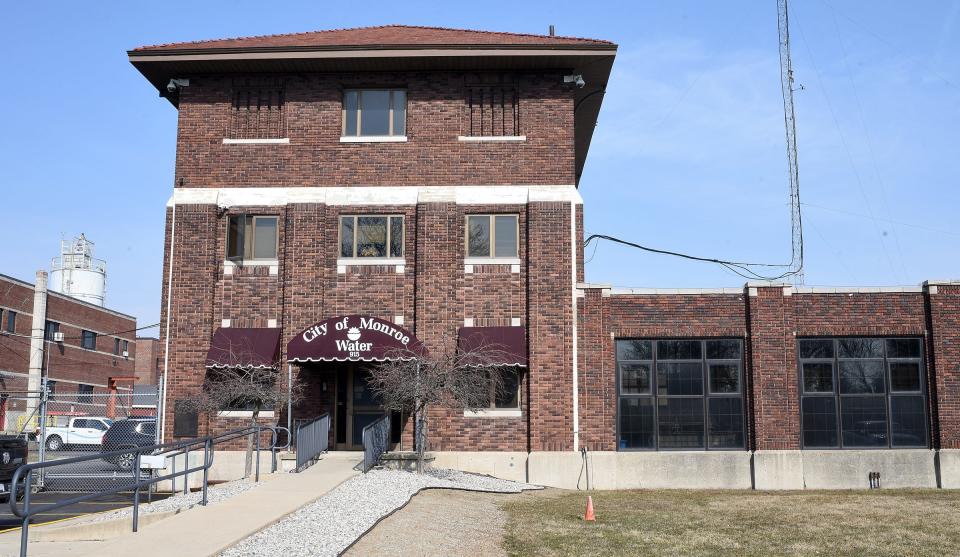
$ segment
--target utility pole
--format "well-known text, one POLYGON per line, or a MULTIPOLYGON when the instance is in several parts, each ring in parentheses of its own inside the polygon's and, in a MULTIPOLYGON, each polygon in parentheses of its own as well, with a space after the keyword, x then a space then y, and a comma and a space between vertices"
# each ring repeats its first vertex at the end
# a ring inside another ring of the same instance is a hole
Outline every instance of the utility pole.
POLYGON ((793 97, 794 83, 790 47, 788 9, 787 0, 778 0, 778 25, 781 84, 784 108, 791 209, 791 234, 792 252, 789 270, 793 272, 794 284, 803 284, 803 254, 802 219, 799 192, 799 181, 796 136, 796 126, 793 97))
POLYGON ((33 416, 37 409, 37 399, 33 396, 40 392, 42 380, 44 357, 46 347, 44 338, 46 319, 47 291, 48 277, 46 271, 41 270, 36 273, 31 333, 28 376, 26 408, 26 416, 33 416))

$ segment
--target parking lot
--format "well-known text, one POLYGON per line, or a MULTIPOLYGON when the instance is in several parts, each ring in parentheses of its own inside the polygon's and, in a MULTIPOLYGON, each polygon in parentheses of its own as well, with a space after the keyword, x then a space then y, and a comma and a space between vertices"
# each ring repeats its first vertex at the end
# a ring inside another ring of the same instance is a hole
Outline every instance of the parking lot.
MULTIPOLYGON (((89 492, 98 491, 130 484, 133 479, 131 473, 122 471, 115 465, 99 459, 95 459, 86 462, 54 467, 47 469, 43 481, 43 490, 31 496, 31 505, 48 505, 89 492)), ((48 512, 41 512, 30 524, 40 524, 63 520, 85 514, 96 513, 112 510, 132 505, 133 491, 129 491, 106 495, 95 500, 83 502, 48 512)), ((76 457, 97 455, 100 451, 70 450, 46 451, 44 457, 47 462, 76 457)), ((8 503, 1 503, 0 508, 0 532, 19 527, 22 520, 12 514, 8 503)), ((39 452, 35 442, 31 442, 30 451, 30 462, 39 462, 39 452)), ((153 500, 165 498, 168 494, 153 494, 153 500)), ((144 491, 141 496, 143 502, 147 501, 147 495, 144 491)))

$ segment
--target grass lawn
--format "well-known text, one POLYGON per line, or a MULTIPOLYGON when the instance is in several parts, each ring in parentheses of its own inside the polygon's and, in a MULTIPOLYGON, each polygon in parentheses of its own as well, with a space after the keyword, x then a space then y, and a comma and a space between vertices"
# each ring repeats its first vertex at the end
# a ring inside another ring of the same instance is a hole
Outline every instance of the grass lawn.
POLYGON ((508 516, 504 548, 512 555, 767 555, 888 556, 926 555, 947 556, 960 554, 960 492, 927 490, 762 492, 660 490, 592 492, 597 522, 583 523, 586 493, 550 490, 541 493, 518 497, 502 505, 508 516))

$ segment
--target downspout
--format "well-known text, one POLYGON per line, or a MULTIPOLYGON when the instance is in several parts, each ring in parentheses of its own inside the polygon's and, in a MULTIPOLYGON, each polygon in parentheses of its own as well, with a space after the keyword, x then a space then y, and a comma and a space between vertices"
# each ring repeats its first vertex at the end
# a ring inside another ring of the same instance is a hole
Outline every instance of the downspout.
POLYGON ((163 378, 161 384, 161 390, 159 420, 160 424, 158 444, 163 442, 165 438, 165 423, 167 403, 167 392, 169 359, 171 312, 171 301, 173 296, 172 287, 172 282, 174 258, 176 212, 175 191, 174 193, 171 220, 170 247, 168 267, 167 288, 166 313, 164 355, 164 365, 163 378))
POLYGON ((577 307, 577 251, 576 218, 576 200, 571 198, 571 293, 572 315, 571 323, 572 335, 572 358, 573 362, 572 375, 573 391, 572 389, 573 405, 573 452, 579 451, 579 401, 578 354, 577 307))

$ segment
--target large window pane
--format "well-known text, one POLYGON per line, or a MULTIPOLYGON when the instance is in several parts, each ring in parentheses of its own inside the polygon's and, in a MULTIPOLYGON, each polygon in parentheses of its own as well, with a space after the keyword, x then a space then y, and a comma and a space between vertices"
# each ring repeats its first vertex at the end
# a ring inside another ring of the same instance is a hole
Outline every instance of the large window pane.
POLYGON ((700 341, 669 340, 671 341, 658 341, 657 358, 661 360, 692 359, 702 359, 701 345, 700 341))
POLYGON ((893 392, 919 392, 921 389, 921 371, 919 362, 890 362, 890 390, 893 392))
POLYGON ((504 408, 515 409, 520 407, 519 389, 520 387, 520 376, 516 369, 502 369, 502 388, 499 392, 495 393, 495 408, 504 408))
POLYGON ((924 398, 920 396, 891 396, 890 401, 890 417, 892 446, 927 446, 926 431, 926 422, 924 404, 924 398))
POLYGON ((518 220, 516 216, 508 215, 499 215, 494 217, 495 223, 495 257, 516 257, 518 251, 517 224, 518 220))
POLYGON ((359 91, 347 91, 344 95, 344 124, 343 128, 345 136, 357 136, 358 99, 359 91))
POLYGON ((739 360, 741 357, 741 341, 733 339, 727 339, 723 340, 718 340, 706 341, 706 347, 707 359, 735 359, 739 360))
POLYGON ((387 217, 357 217, 357 257, 385 257, 387 253, 387 217))
POLYGON ((838 446, 836 407, 836 397, 829 397, 804 397, 802 401, 802 414, 803 444, 805 448, 828 448, 838 446))
POLYGON ((468 216, 468 257, 490 257, 490 220, 489 216, 484 215, 482 216, 468 216))
POLYGON ((883 348, 884 346, 883 339, 873 338, 843 338, 838 340, 838 352, 837 356, 840 358, 876 358, 883 357, 884 353, 883 348))
POLYGON ((858 394, 881 393, 885 392, 884 385, 884 375, 883 362, 879 360, 853 361, 845 361, 841 360, 838 365, 840 392, 844 394, 858 394))
POLYGON ((798 341, 799 354, 800 358, 804 359, 825 358, 833 359, 834 355, 834 341, 831 339, 806 339, 798 341))
POLYGON ((659 398, 657 402, 658 406, 658 433, 659 447, 667 449, 674 448, 704 448, 704 419, 703 398, 659 398))
POLYGON ((909 339, 887 339, 886 344, 887 352, 886 356, 889 358, 919 358, 921 355, 921 343, 920 339, 911 338, 909 339))
POLYGON ((354 224, 355 218, 352 216, 341 217, 340 237, 341 247, 340 255, 347 258, 354 257, 353 247, 354 243, 354 224))
POLYGON ((840 398, 841 411, 842 438, 844 447, 884 447, 888 445, 887 428, 886 397, 882 396, 849 396, 840 398))
POLYGON ((803 386, 804 392, 812 393, 815 392, 833 392, 833 364, 829 362, 806 362, 802 364, 803 386))
POLYGON ((365 90, 360 92, 360 109, 361 113, 360 120, 361 127, 360 136, 382 136, 389 135, 390 117, 390 91, 384 90, 365 90))
POLYGON ((393 135, 405 136, 405 122, 406 118, 405 114, 406 110, 406 95, 404 90, 393 90, 393 135))
POLYGON ((244 216, 240 215, 229 216, 228 225, 227 259, 243 259, 243 240, 244 216))
POLYGON ((744 448, 743 415, 740 397, 708 398, 709 426, 709 435, 708 440, 710 448, 744 448))
POLYGON ((651 372, 651 364, 647 363, 620 363, 620 394, 650 394, 651 390, 650 378, 651 372))
POLYGON ((617 359, 621 361, 626 360, 652 360, 653 356, 652 349, 652 342, 648 340, 622 340, 617 342, 617 359))
POLYGON ((403 217, 390 217, 390 257, 403 257, 404 232, 404 226, 403 217))
POLYGON ((703 374, 702 363, 657 363, 657 394, 661 396, 672 395, 690 395, 697 396, 703 394, 703 374))
POLYGON ((275 259, 277 256, 276 250, 277 246, 277 218, 273 217, 256 217, 254 220, 254 238, 253 255, 254 259, 275 259))
POLYGON ((711 363, 708 366, 711 393, 735 393, 739 392, 739 387, 740 365, 737 363, 727 363, 717 364, 711 363))
POLYGON ((649 397, 640 397, 636 398, 620 398, 619 419, 619 435, 618 448, 623 449, 647 449, 654 448, 654 430, 653 399, 649 397))

